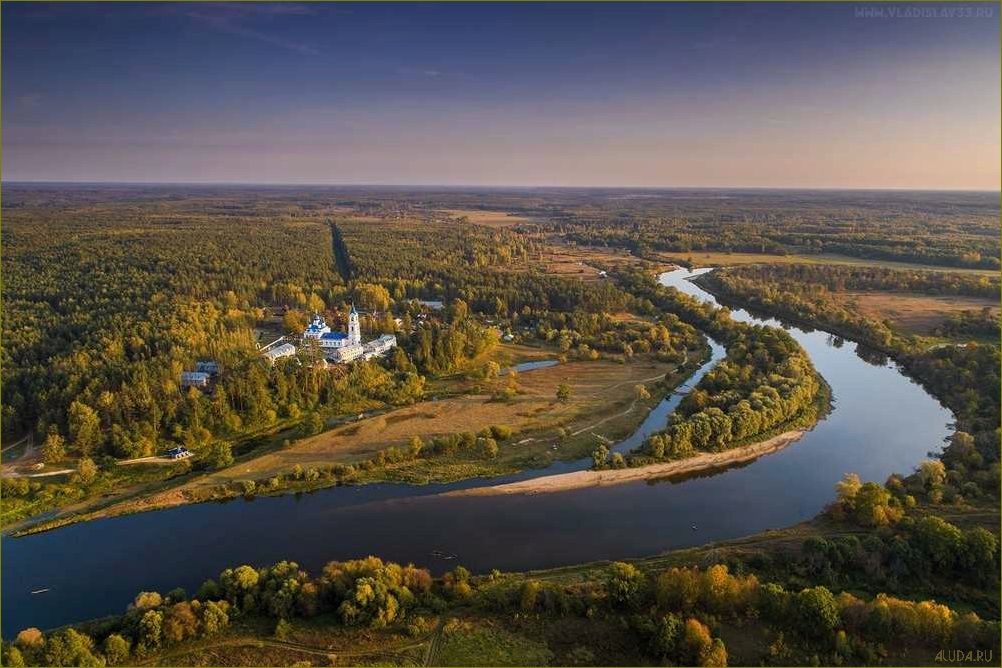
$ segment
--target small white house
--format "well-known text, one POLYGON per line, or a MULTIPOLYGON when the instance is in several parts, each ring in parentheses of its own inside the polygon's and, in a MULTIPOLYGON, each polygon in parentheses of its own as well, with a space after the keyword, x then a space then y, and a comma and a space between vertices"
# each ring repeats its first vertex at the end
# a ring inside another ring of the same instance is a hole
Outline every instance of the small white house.
POLYGON ((353 361, 363 356, 365 351, 363 345, 359 343, 354 343, 335 348, 325 352, 328 359, 336 363, 345 363, 353 361))
POLYGON ((208 373, 196 371, 192 372, 186 372, 181 373, 181 387, 192 387, 203 388, 208 386, 210 378, 208 373))
POLYGON ((385 354, 397 345, 396 337, 391 334, 385 334, 363 345, 363 353, 364 359, 368 360, 385 354))
POLYGON ((262 355, 267 361, 274 363, 273 362, 278 359, 295 355, 297 349, 291 344, 285 343, 271 348, 261 353, 262 355))

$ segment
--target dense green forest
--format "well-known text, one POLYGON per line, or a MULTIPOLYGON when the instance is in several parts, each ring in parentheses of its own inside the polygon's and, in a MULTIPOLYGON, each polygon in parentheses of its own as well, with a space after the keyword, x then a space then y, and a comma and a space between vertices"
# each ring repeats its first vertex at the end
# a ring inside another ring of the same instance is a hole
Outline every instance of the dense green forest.
POLYGON ((626 306, 629 297, 609 283, 590 284, 554 277, 528 268, 526 258, 534 248, 532 240, 514 232, 451 222, 428 220, 418 226, 403 226, 393 221, 348 219, 338 224, 350 257, 353 275, 356 279, 384 285, 394 300, 413 298, 444 300, 462 299, 475 311, 503 317, 524 309, 566 311, 581 309, 588 311, 616 311, 626 306))
POLYGON ((258 435, 303 424, 301 434, 321 432, 328 417, 422 400, 427 378, 450 373, 497 345, 502 328, 539 326, 539 343, 563 347, 569 339, 582 359, 655 350, 666 359, 681 360, 687 348, 698 348, 698 333, 678 320, 663 320, 653 335, 612 322, 606 314, 637 305, 632 297, 610 282, 590 283, 547 275, 525 261, 536 242, 515 232, 452 222, 427 212, 413 211, 408 218, 359 218, 332 194, 316 191, 125 188, 10 188, 5 199, 2 426, 5 439, 29 438, 50 470, 72 471, 71 479, 4 478, 7 521, 138 482, 150 483, 182 476, 194 467, 185 462, 153 471, 117 468, 114 460, 148 457, 182 444, 196 453, 195 471, 229 466, 234 447, 258 435), (312 312, 324 313, 333 324, 343 323, 349 302, 363 309, 363 330, 397 334, 401 348, 387 359, 328 369, 317 363, 319 352, 305 345, 298 357, 264 365, 256 350, 282 333, 298 335, 312 312), (207 390, 182 387, 181 374, 202 359, 217 362, 221 371, 207 390), (449 306, 439 312, 416 300, 438 300, 449 306))
MULTIPOLYGON (((33 431, 39 441, 58 433, 79 454, 106 453, 121 457, 151 454, 203 428, 222 436, 269 423, 285 414, 330 407, 371 384, 281 364, 268 371, 256 363, 254 329, 279 305, 301 312, 339 310, 350 300, 375 310, 406 309, 409 298, 464 300, 472 310, 502 317, 523 309, 596 311, 623 308, 629 297, 608 284, 584 286, 578 282, 505 270, 526 251, 519 237, 431 222, 409 225, 342 221, 344 252, 335 255, 328 218, 304 220, 304 207, 253 196, 247 201, 205 198, 144 202, 28 204, 14 197, 3 228, 5 275, 3 430, 9 437, 33 431), (212 397, 181 391, 179 374, 200 359, 218 360, 223 370, 212 397), (345 284, 334 255, 351 264, 352 283, 345 284)), ((423 341, 417 359, 423 371, 447 371, 457 358, 432 360, 423 341)), ((463 325, 470 355, 482 350, 484 332, 470 338, 470 325, 463 325)))
POLYGON ((311 366, 283 363, 267 369, 259 360, 252 329, 274 303, 323 310, 348 296, 331 265, 326 225, 275 224, 265 219, 238 219, 222 224, 213 219, 186 219, 180 212, 163 221, 154 217, 118 223, 119 215, 108 213, 96 223, 71 211, 17 212, 4 225, 5 262, 4 431, 12 435, 34 430, 37 440, 62 439, 70 452, 85 456, 135 457, 153 454, 178 441, 196 447, 214 436, 228 436, 321 408, 337 410, 367 397, 393 403, 410 401, 413 382, 406 373, 394 374, 376 365, 357 365, 347 374, 326 373, 311 366), (211 394, 180 387, 180 373, 199 359, 217 360, 223 371, 211 394))

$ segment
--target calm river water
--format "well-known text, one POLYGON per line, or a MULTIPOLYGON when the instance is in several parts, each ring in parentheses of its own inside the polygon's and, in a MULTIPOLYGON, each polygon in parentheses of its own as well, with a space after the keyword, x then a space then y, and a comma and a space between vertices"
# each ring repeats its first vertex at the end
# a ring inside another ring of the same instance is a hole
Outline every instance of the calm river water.
MULTIPOLYGON (((329 560, 377 555, 390 560, 415 563, 440 572, 461 563, 474 571, 535 569, 590 561, 645 556, 674 548, 739 537, 805 520, 819 512, 834 497, 834 485, 847 471, 881 482, 892 472, 908 473, 930 452, 941 449, 953 416, 894 365, 824 332, 808 332, 738 310, 731 314, 739 320, 784 327, 803 345, 832 389, 836 409, 795 445, 743 467, 681 481, 643 482, 531 496, 441 497, 440 492, 557 473, 587 466, 587 461, 557 463, 548 468, 500 478, 421 487, 384 484, 326 489, 311 494, 194 505, 85 523, 19 539, 2 538, 2 634, 7 638, 28 625, 45 628, 122 611, 138 591, 185 587, 190 591, 225 567, 245 563, 261 565, 288 558, 313 571, 329 560), (442 553, 458 555, 453 561, 439 557, 442 553), (50 591, 32 596, 31 591, 44 588, 50 591)), ((650 432, 661 428, 681 397, 677 393, 660 403, 633 436, 616 446, 617 451, 633 448, 650 432)), ((703 271, 678 270, 661 275, 661 283, 713 302, 713 297, 687 280, 703 271)), ((722 347, 713 344, 713 358, 685 383, 689 388, 723 356, 722 347)))

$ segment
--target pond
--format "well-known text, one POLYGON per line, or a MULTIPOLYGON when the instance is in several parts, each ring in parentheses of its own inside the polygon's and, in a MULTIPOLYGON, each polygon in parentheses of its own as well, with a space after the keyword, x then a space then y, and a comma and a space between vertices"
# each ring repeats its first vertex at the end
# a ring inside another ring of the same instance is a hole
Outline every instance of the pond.
POLYGON ((500 376, 508 375, 512 372, 521 373, 538 369, 551 367, 560 363, 559 360, 549 359, 551 360, 539 360, 524 362, 500 369, 500 376))
MULTIPOLYGON (((734 538, 797 523, 816 515, 834 496, 834 485, 847 471, 881 483, 892 472, 908 473, 931 451, 941 449, 953 416, 894 364, 856 348, 856 344, 820 331, 808 332, 735 309, 731 315, 740 320, 784 327, 803 345, 831 387, 835 403, 832 413, 794 445, 741 467, 675 481, 639 482, 540 495, 442 496, 442 492, 585 468, 589 461, 566 462, 512 476, 419 487, 389 484, 333 488, 309 494, 195 505, 74 525, 21 539, 3 538, 2 598, 4 638, 29 625, 44 628, 123 611, 138 591, 185 587, 189 592, 224 568, 243 563, 262 565, 289 558, 314 571, 330 560, 377 555, 385 559, 418 564, 439 573, 461 563, 475 572, 535 569, 599 560, 639 557, 681 547, 734 538)), ((637 446, 649 432, 662 428, 681 396, 675 393, 661 402, 632 436, 615 448, 622 451, 637 446)), ((688 280, 703 271, 678 270, 661 275, 661 282, 711 302, 714 298, 688 280)), ((690 388, 724 355, 721 346, 713 344, 713 357, 684 384, 690 388)))

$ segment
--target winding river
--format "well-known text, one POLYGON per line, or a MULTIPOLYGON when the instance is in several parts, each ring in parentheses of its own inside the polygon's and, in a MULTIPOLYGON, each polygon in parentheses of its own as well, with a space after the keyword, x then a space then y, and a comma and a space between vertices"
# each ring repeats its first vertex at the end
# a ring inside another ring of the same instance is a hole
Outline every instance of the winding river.
MULTIPOLYGON (((834 496, 834 485, 847 471, 881 482, 892 472, 910 472, 929 452, 941 449, 953 416, 895 366, 823 331, 808 332, 735 309, 733 318, 785 328, 803 345, 832 389, 836 409, 795 445, 746 465, 711 475, 657 483, 639 482, 538 495, 444 496, 440 493, 585 468, 590 461, 558 462, 547 468, 499 478, 420 487, 390 484, 332 488, 308 494, 194 505, 85 523, 19 539, 2 538, 2 634, 8 638, 27 625, 44 628, 123 611, 137 591, 184 587, 190 591, 228 566, 244 563, 260 565, 288 558, 315 572, 325 561, 377 554, 385 559, 419 564, 440 572, 461 563, 474 571, 536 569, 598 560, 637 557, 793 524, 816 515, 834 496)), ((614 447, 621 452, 635 447, 651 432, 660 428, 682 397, 676 393, 660 403, 632 436, 614 447)), ((714 303, 713 297, 688 280, 704 271, 678 270, 661 275, 660 282, 714 303)), ((691 387, 724 355, 721 346, 712 344, 713 356, 682 387, 691 387)))

